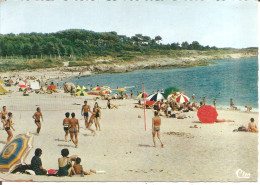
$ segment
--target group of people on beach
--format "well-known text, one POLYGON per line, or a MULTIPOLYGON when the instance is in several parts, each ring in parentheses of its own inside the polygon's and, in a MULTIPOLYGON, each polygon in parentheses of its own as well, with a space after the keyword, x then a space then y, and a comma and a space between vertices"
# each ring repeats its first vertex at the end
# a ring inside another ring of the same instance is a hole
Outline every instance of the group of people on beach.
MULTIPOLYGON (((80 158, 76 155, 75 155, 68 157, 69 155, 69 150, 66 148, 65 148, 61 150, 61 153, 62 157, 58 159, 58 165, 59 169, 57 170, 51 170, 54 171, 50 174, 53 176, 66 176, 79 175, 83 176, 86 175, 90 175, 94 173, 96 173, 96 171, 91 169, 90 170, 89 172, 84 171, 83 167, 81 164, 81 158, 80 158), (73 163, 74 161, 74 165, 73 163)), ((29 169, 34 171, 35 175, 47 175, 47 170, 44 168, 43 167, 41 159, 42 154, 42 150, 39 148, 38 147, 35 151, 35 155, 34 156, 31 160, 31 164, 29 168, 29 169)))

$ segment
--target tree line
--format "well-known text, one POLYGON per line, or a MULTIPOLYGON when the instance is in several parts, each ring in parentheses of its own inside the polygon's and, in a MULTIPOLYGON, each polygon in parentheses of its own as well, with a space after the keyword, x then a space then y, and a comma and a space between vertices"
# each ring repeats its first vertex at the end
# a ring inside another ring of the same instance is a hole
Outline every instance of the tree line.
POLYGON ((191 43, 185 42, 180 43, 162 44, 162 36, 157 36, 154 38, 140 34, 130 37, 123 35, 119 35, 115 32, 110 32, 100 33, 84 30, 66 30, 54 33, 30 33, 10 34, 0 35, 0 56, 4 57, 9 56, 40 56, 44 55, 67 56, 105 56, 126 51, 144 52, 144 53, 155 49, 162 50, 202 50, 217 49, 216 47, 204 46, 200 45, 196 40, 191 43))

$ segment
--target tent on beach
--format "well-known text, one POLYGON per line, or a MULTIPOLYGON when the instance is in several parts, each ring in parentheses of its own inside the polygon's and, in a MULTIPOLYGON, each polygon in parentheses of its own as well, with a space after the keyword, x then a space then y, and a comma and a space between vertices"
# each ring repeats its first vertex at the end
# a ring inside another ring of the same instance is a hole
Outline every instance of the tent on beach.
POLYGON ((0 85, 0 94, 3 94, 10 93, 10 92, 6 90, 0 85))
POLYGON ((32 90, 40 90, 40 86, 39 82, 30 82, 30 86, 32 90))

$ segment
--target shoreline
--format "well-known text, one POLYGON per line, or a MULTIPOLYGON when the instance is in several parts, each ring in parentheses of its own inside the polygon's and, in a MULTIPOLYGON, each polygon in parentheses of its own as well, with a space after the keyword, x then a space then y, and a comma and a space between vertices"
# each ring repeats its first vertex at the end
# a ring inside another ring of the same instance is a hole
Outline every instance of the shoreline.
POLYGON ((14 71, 0 72, 0 75, 7 78, 15 76, 33 76, 37 78, 40 78, 44 76, 46 80, 53 80, 63 78, 80 77, 87 76, 95 74, 112 73, 124 73, 131 72, 136 70, 155 69, 183 68, 195 67, 206 66, 214 64, 214 60, 236 59, 243 58, 253 58, 258 56, 254 53, 230 53, 232 54, 216 55, 212 55, 208 56, 204 55, 196 56, 185 57, 173 58, 169 56, 141 57, 133 61, 112 63, 100 64, 95 64, 87 66, 65 67, 45 68, 41 68, 33 70, 14 71))

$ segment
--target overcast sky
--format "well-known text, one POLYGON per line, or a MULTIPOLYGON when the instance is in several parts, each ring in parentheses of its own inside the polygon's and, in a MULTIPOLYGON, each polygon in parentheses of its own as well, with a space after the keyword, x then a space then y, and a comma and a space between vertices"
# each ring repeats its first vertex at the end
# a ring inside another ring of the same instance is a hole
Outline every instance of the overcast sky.
POLYGON ((23 33, 38 32, 47 33, 70 29, 85 29, 100 32, 115 31, 119 34, 123 35, 132 36, 138 33, 152 37, 159 35, 163 38, 163 43, 167 43, 189 41, 187 42, 197 41, 203 45, 207 45, 221 47, 229 47, 240 48, 258 46, 257 31, 257 0, 227 0, 223 1, 211 0, 195 0, 191 1, 187 0, 167 0, 161 1, 141 0, 137 1, 125 0, 110 1, 104 0, 56 0, 52 1, 40 0, 7 0, 0 3, 0 34, 15 33, 23 33))

